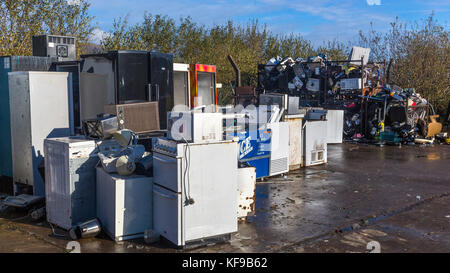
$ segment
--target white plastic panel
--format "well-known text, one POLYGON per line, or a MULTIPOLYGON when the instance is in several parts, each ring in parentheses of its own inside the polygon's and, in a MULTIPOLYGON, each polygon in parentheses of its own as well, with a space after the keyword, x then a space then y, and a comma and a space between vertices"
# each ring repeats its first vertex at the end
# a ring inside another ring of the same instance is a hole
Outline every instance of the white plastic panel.
POLYGON ((327 110, 327 143, 329 144, 333 144, 342 143, 343 141, 343 131, 344 115, 344 111, 342 110, 327 110))

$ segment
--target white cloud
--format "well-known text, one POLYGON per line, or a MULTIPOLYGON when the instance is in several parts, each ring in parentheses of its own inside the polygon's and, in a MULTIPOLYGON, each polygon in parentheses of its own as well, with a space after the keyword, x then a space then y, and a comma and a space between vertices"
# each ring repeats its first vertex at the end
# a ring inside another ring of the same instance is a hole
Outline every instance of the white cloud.
POLYGON ((95 44, 100 44, 101 40, 110 34, 98 28, 96 28, 90 36, 89 39, 89 41, 95 44))
MULTIPOLYGON (((176 20, 181 17, 191 16, 194 22, 208 26, 216 24, 222 24, 231 19, 237 24, 244 23, 252 18, 259 18, 259 22, 266 25, 269 29, 277 33, 299 33, 319 44, 323 41, 337 37, 343 40, 353 39, 360 29, 366 29, 370 26, 369 22, 375 22, 378 29, 386 28, 394 18, 392 14, 379 11, 368 6, 363 2, 359 5, 355 5, 356 0, 345 1, 323 0, 315 0, 313 5, 310 0, 254 0, 250 1, 228 0, 198 0, 194 1, 176 0, 171 0, 168 6, 167 1, 153 0, 94 0, 90 9, 95 11, 96 21, 103 30, 110 30, 112 19, 129 14, 129 24, 141 22, 143 13, 147 11, 153 14, 165 14, 176 20)), ((368 5, 381 5, 381 0, 366 0, 368 5)))
POLYGON ((70 5, 80 5, 81 4, 81 0, 67 0, 67 3, 70 5))
POLYGON ((371 6, 376 5, 381 5, 381 0, 366 0, 367 4, 371 6))

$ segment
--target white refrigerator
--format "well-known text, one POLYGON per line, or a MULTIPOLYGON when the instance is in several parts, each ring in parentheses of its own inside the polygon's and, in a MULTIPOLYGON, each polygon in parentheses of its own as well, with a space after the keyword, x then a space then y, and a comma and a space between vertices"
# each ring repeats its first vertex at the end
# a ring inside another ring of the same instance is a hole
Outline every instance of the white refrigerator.
POLYGON ((192 244, 204 244, 210 241, 228 239, 231 233, 237 232, 237 172, 238 146, 237 142, 227 141, 208 143, 185 143, 159 138, 153 144, 154 183, 153 190, 153 220, 154 230, 177 247, 184 247, 192 244))

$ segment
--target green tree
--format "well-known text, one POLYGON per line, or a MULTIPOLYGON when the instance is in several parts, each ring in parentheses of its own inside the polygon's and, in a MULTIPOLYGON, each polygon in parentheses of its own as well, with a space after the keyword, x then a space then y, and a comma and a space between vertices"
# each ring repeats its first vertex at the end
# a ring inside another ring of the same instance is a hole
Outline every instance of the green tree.
POLYGON ((74 0, 70 1, 64 0, 2 0, 0 3, 0 55, 32 55, 32 36, 44 34, 62 35, 73 36, 77 38, 77 45, 79 50, 79 54, 84 52, 90 36, 93 30, 92 21, 93 17, 88 14, 90 4, 88 0, 74 0))

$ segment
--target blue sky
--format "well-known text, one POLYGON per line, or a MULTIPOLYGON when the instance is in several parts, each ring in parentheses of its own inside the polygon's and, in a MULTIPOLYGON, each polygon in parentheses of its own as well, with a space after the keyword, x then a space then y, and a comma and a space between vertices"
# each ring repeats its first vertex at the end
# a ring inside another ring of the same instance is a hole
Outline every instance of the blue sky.
POLYGON ((97 40, 104 33, 110 31, 114 18, 127 15, 130 23, 141 22, 144 12, 167 15, 175 19, 186 16, 190 16, 198 23, 208 26, 225 23, 231 19, 236 23, 244 24, 255 18, 275 33, 298 33, 311 40, 316 45, 320 45, 324 40, 336 38, 343 41, 356 39, 359 29, 365 30, 369 28, 372 21, 376 30, 385 30, 389 28, 389 24, 398 16, 401 21, 413 22, 424 18, 434 11, 437 20, 448 27, 450 22, 450 0, 429 0, 425 1, 413 0, 339 0, 335 1, 323 0, 308 1, 304 0, 249 0, 245 1, 231 0, 193 0, 189 1, 175 0, 91 0, 90 14, 95 16, 94 22, 99 26, 95 33, 93 40, 97 40))

